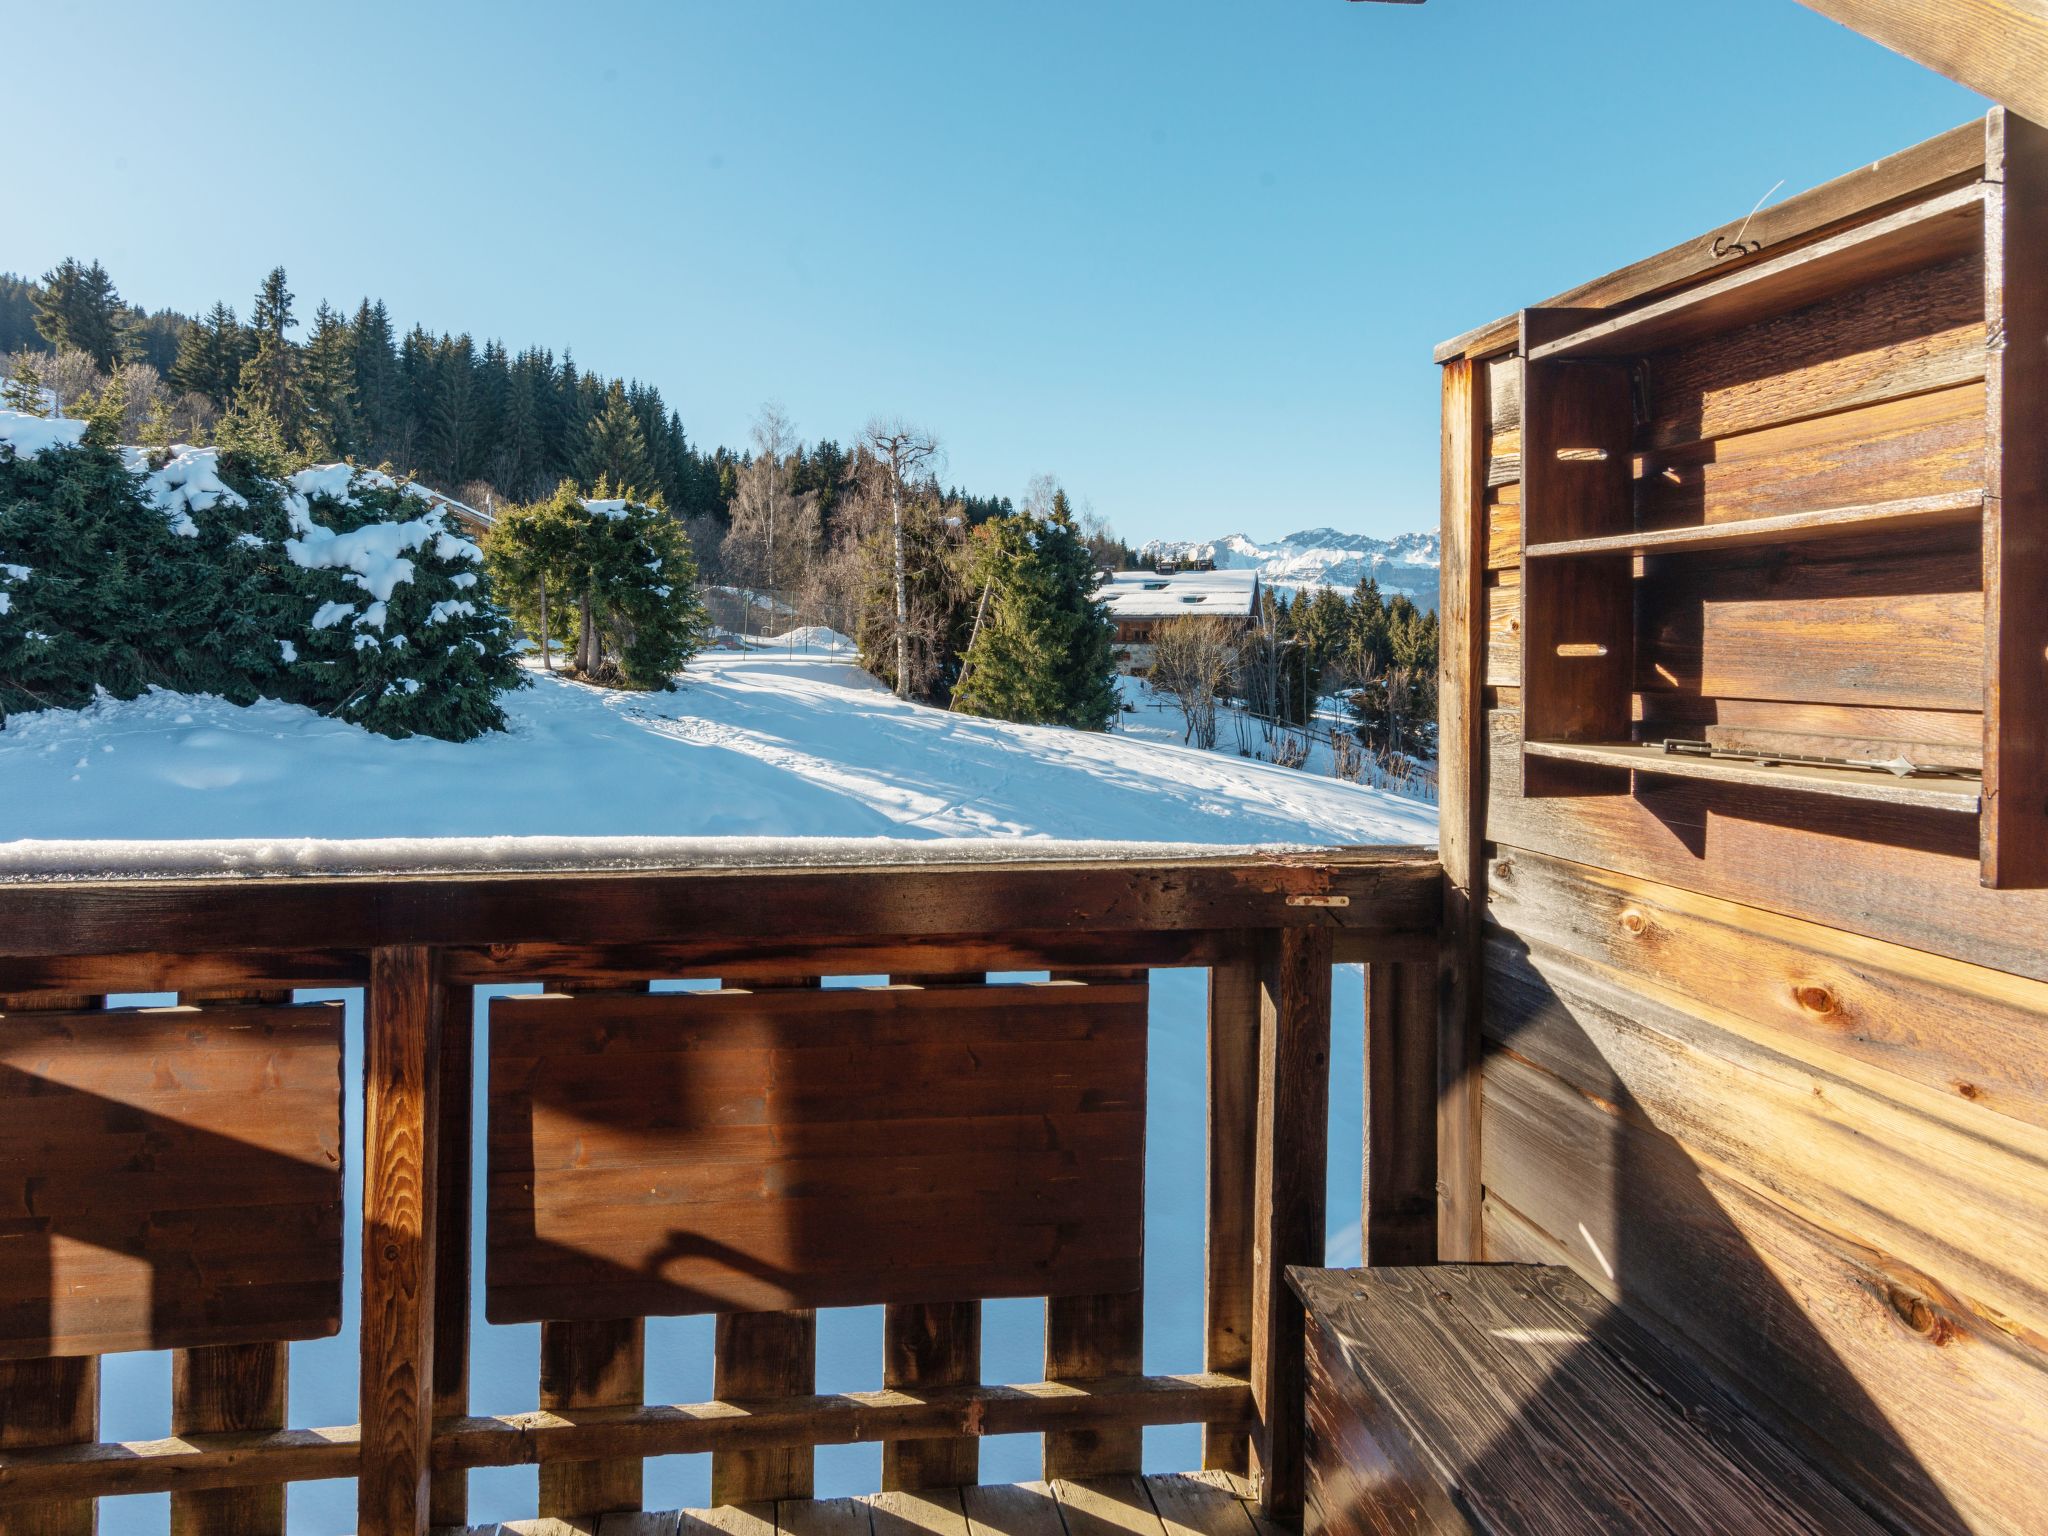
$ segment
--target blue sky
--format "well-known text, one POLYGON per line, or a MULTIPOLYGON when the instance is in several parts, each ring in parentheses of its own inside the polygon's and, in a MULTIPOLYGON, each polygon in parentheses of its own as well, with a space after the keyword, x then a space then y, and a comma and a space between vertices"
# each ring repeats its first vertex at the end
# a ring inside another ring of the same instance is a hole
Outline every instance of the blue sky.
POLYGON ((382 295, 400 322, 572 348, 581 365, 656 381, 698 441, 739 443, 759 402, 780 400, 805 436, 850 438, 873 413, 904 414, 941 434, 952 481, 1013 496, 1047 470, 1132 539, 1330 526, 1383 534, 1436 525, 1436 341, 1744 213, 1779 179, 1785 196, 1981 113, 1982 101, 1786 0, 1438 0, 1402 7, 1315 0, 876 0, 690 0, 686 3, 238 5, 0 0, 13 147, 0 162, 0 268, 38 274, 67 254, 104 259, 131 302, 196 310, 223 296, 243 311, 263 270, 282 261, 301 305, 382 295))

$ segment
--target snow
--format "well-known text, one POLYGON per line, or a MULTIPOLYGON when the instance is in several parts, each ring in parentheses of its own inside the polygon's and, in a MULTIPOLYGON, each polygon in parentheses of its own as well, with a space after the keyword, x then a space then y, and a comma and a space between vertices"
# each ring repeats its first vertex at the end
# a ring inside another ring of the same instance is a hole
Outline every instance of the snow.
MULTIPOLYGON (((323 867, 325 840, 437 838, 509 839, 476 856, 491 862, 672 859, 649 838, 855 839, 858 862, 874 859, 879 839, 914 840, 938 852, 959 839, 1005 841, 1027 856, 1052 856, 1069 840, 1197 846, 1433 843, 1434 808, 1357 785, 1167 743, 979 720, 897 700, 847 661, 763 650, 700 657, 676 694, 601 691, 533 669, 534 687, 504 697, 512 730, 460 744, 422 738, 391 740, 293 705, 152 693, 128 702, 103 699, 85 710, 17 714, 0 733, 0 873, 63 865, 66 852, 37 849, 37 842, 209 840, 190 856, 219 869, 323 867), (590 844, 515 847, 529 838, 634 840, 631 848, 590 844), (275 850, 263 856, 224 840, 250 839, 275 850)), ((731 844, 736 862, 757 862, 762 848, 731 844)), ((397 860, 388 849, 367 856, 373 867, 397 860)))
POLYGON ((850 656, 858 652, 855 640, 828 626, 820 625, 806 625, 792 629, 770 639, 753 643, 779 649, 829 653, 850 656))
POLYGON ((33 458, 50 448, 76 446, 83 436, 88 424, 84 421, 35 417, 13 409, 0 409, 0 443, 11 447, 16 457, 24 459, 33 458))
POLYGON ((175 535, 197 537, 198 529, 190 514, 223 505, 244 509, 249 503, 219 477, 219 450, 211 448, 193 448, 180 445, 161 468, 150 469, 146 450, 131 447, 120 450, 127 467, 141 478, 143 499, 164 515, 175 535))
POLYGON ((278 644, 282 661, 288 665, 296 662, 298 658, 297 651, 294 643, 288 639, 278 639, 278 644))
POLYGON ((311 621, 311 627, 316 630, 329 628, 351 617, 356 611, 353 605, 332 601, 321 604, 314 614, 311 621))

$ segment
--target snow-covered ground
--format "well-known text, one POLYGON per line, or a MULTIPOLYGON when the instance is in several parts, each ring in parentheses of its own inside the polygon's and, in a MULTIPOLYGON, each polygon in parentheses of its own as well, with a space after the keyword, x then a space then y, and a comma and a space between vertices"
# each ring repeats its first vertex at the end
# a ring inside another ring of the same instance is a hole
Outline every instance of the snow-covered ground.
POLYGON ((1206 541, 1149 541, 1139 550, 1142 556, 1211 560, 1220 569, 1258 569, 1266 586, 1291 592, 1317 586, 1332 586, 1347 595, 1366 574, 1374 577, 1386 599, 1400 593, 1426 611, 1437 607, 1440 557, 1439 535, 1427 532, 1406 533, 1384 539, 1325 528, 1302 530, 1278 539, 1254 540, 1241 532, 1206 541))
POLYGON ((1341 781, 1176 745, 1177 731, 1096 734, 984 721, 898 701, 845 658, 778 648, 701 656, 675 694, 598 690, 534 671, 534 686, 505 697, 511 731, 466 743, 386 739, 296 706, 164 694, 12 717, 0 734, 0 840, 337 839, 415 837, 750 837, 1088 839, 1185 843, 1433 843, 1435 808, 1341 781))

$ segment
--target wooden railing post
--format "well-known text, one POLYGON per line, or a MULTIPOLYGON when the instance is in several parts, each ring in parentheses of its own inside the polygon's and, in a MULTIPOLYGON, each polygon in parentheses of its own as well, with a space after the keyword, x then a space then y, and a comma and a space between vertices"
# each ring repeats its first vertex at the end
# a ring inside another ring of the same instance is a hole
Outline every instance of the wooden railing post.
POLYGON ((1437 1140, 1436 1107, 1437 1002, 1435 967, 1425 963, 1376 962, 1365 966, 1364 1176, 1361 1209, 1361 1253, 1366 1265, 1413 1265, 1435 1263, 1437 1251, 1437 1140))
MULTIPOLYGON (((913 1389, 980 1384, 982 1303, 971 1300, 941 1303, 889 1305, 885 1308, 883 1386, 913 1389)), ((882 1450, 881 1488, 885 1492, 968 1486, 979 1482, 979 1438, 974 1436, 950 1436, 941 1438, 884 1442, 882 1450)), ((968 985, 986 982, 985 972, 897 975, 891 981, 923 986, 968 985)))
MULTIPOLYGON (((816 1316, 813 1310, 718 1314, 714 1342, 714 1394, 720 1399, 760 1396, 775 1397, 811 1394, 816 1387, 816 1316)), ((810 1498, 814 1491, 815 1452, 808 1448, 713 1453, 710 1494, 715 1505, 810 1498)), ((747 983, 753 989, 784 987, 817 988, 822 980, 814 976, 792 975, 766 978, 747 983)))
POLYGON ((423 945, 398 945, 374 949, 366 998, 364 1224, 362 1263, 360 1443, 357 1526, 363 1536, 422 1536, 428 1528, 433 1386, 440 1037, 433 953, 423 945))
MULTIPOLYGON (((440 1076, 434 1289, 433 1417, 461 1417, 469 1411, 469 1326, 471 1258, 471 1191, 476 987, 468 985, 446 985, 440 1000, 440 1076)), ((468 1473, 455 1470, 433 1473, 429 1510, 433 1527, 468 1525, 468 1473)))
POLYGON ((1485 702, 1486 609, 1483 584, 1487 545, 1485 497, 1490 364, 1459 359, 1443 368, 1441 457, 1440 772, 1439 845, 1444 877, 1438 975, 1438 1255, 1447 1262, 1482 1258, 1480 1160, 1480 944, 1485 912, 1486 709, 1485 702))
MULTIPOLYGON (((1208 977, 1208 1138, 1204 1368, 1209 1371, 1243 1376, 1249 1374, 1253 1355, 1254 1181, 1258 1142, 1258 1096, 1260 1045, 1260 986, 1257 956, 1248 935, 1239 953, 1212 965, 1208 977)), ((1239 1428, 1204 1425, 1202 1468, 1244 1474, 1249 1471, 1249 1437, 1239 1428)))
POLYGON ((1289 1522, 1300 1519, 1304 1493, 1305 1373, 1304 1311, 1284 1279, 1288 1265, 1320 1265, 1325 1255, 1332 937, 1326 928, 1290 928, 1267 934, 1261 950, 1258 1133, 1255 1179, 1252 1385, 1261 1423, 1255 1447, 1262 1510, 1269 1518, 1289 1522))
MULTIPOLYGON (((645 1357, 645 1321, 642 1317, 604 1320, 543 1322, 541 1332, 538 1405, 549 1410, 640 1405, 644 1397, 645 1357)), ((605 1514, 640 1510, 643 1501, 644 1463, 637 1456, 594 1460, 541 1462, 538 1483, 538 1514, 566 1520, 592 1519, 605 1514)), ((567 995, 613 992, 639 993, 648 990, 646 983, 578 984, 555 982, 547 990, 567 995)))
MULTIPOLYGON (((175 1351, 173 1361, 171 1430, 175 1434, 284 1429, 286 1422, 289 1350, 285 1343, 251 1343, 175 1351)), ((282 1536, 287 1511, 283 1486, 173 1493, 171 1500, 171 1536, 282 1536)), ((277 1005, 291 1002, 289 989, 219 989, 180 993, 181 1004, 255 1003, 277 1005)))
MULTIPOLYGON (((1048 1298, 1046 1316, 1045 1378, 1052 1381, 1138 1374, 1143 1372, 1144 1293, 1139 1291, 1048 1298)), ((1043 1477, 1047 1480, 1085 1478, 1138 1473, 1142 1470, 1142 1430, 1130 1428, 1062 1431, 1043 1436, 1043 1477)), ((1148 973, 1141 969, 1052 971, 1054 980, 1146 981, 1148 973)))
MULTIPOLYGON (((0 1451, 92 1442, 98 1438, 99 1357, 69 1356, 53 1358, 0 1361, 0 1451)), ((0 1506, 0 1536, 93 1536, 97 1521, 97 1501, 87 1498, 0 1506)), ((0 1012, 73 1011, 104 1007, 103 996, 41 993, 0 997, 0 1012)))

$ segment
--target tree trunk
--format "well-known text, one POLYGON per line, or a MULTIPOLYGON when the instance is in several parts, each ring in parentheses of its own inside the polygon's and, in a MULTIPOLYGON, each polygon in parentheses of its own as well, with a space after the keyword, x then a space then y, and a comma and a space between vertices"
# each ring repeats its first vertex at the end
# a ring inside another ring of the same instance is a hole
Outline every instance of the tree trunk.
POLYGON ((587 678, 593 676, 598 664, 596 640, 590 600, 587 593, 579 597, 580 623, 576 660, 577 670, 587 678))
POLYGON ((909 699, 909 615, 906 532, 903 515, 900 478, 892 466, 892 516, 893 532, 896 674, 895 695, 903 699, 909 699))
POLYGON ((542 579, 539 583, 539 592, 541 643, 544 671, 552 671, 550 651, 548 600, 546 580, 542 579))

